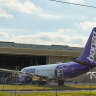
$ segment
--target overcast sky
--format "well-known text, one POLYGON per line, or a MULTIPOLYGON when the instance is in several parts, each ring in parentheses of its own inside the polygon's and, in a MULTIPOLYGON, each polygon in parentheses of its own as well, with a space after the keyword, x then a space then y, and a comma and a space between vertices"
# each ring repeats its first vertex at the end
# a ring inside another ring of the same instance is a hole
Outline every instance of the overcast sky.
MULTIPOLYGON (((35 44, 50 45, 54 44, 55 45, 65 45, 79 47, 84 47, 85 44, 89 36, 92 29, 92 28, 96 26, 96 9, 94 8, 90 8, 72 5, 64 4, 63 3, 46 0, 0 0, 0 40, 3 41, 9 41, 19 43, 35 44)), ((96 4, 96 0, 63 0, 61 1, 65 1, 78 4, 83 4, 95 6, 96 4)))

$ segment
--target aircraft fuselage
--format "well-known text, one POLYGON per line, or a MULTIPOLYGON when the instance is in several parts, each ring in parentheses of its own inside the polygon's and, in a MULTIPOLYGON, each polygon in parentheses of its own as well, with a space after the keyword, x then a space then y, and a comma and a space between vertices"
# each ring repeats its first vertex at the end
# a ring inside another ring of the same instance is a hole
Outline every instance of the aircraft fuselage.
POLYGON ((83 66, 78 63, 74 62, 68 62, 70 63, 66 63, 54 64, 43 65, 37 66, 32 66, 26 67, 21 70, 21 72, 30 73, 33 75, 36 75, 48 77, 50 79, 54 79, 58 78, 59 79, 64 79, 62 80, 73 78, 81 75, 87 72, 95 66, 95 64, 91 64, 91 66, 83 66))

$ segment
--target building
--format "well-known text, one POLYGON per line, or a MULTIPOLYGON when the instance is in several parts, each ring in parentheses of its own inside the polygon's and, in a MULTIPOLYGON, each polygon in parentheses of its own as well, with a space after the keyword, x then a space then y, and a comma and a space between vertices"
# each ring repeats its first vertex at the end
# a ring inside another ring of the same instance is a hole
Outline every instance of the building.
POLYGON ((53 64, 57 62, 65 62, 72 61, 72 58, 75 58, 79 56, 83 48, 71 47, 67 46, 55 45, 41 45, 27 44, 23 44, 11 42, 2 42, 1 40, 0 45, 0 67, 2 68, 15 69, 15 66, 19 66, 19 69, 23 69, 21 68, 28 66, 40 65, 49 64, 53 64))

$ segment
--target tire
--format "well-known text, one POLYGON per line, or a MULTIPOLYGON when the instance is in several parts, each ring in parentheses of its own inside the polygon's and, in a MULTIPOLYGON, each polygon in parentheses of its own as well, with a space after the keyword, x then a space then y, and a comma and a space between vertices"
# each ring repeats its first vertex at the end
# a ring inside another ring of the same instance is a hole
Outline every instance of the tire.
POLYGON ((58 84, 59 86, 63 86, 64 85, 64 81, 62 80, 58 80, 58 84))

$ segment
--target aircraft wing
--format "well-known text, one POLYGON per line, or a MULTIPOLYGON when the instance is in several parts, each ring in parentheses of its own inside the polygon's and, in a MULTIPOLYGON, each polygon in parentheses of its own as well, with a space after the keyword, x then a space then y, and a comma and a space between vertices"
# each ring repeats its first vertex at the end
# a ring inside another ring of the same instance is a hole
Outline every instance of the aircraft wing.
POLYGON ((35 75, 30 74, 32 73, 27 73, 19 71, 14 70, 4 69, 0 68, 0 71, 4 71, 9 72, 16 75, 16 74, 20 76, 21 75, 27 74, 27 76, 31 77, 31 78, 35 76, 35 75))
POLYGON ((13 73, 22 74, 23 74, 23 72, 14 70, 4 69, 0 68, 0 71, 5 71, 13 73))
POLYGON ((29 73, 18 71, 14 70, 4 69, 0 68, 0 71, 4 71, 8 72, 19 75, 19 76, 22 75, 26 74, 28 76, 32 78, 38 78, 47 79, 47 77, 39 75, 32 74, 28 72, 29 73))

